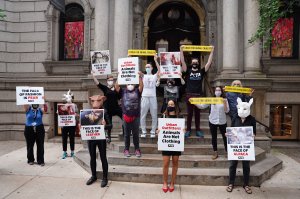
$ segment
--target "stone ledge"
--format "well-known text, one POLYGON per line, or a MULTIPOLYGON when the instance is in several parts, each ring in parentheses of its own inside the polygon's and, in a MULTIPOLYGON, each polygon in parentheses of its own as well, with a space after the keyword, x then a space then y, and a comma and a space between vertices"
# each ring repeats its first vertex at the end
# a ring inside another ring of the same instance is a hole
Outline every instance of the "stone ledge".
POLYGON ((75 60, 73 61, 47 61, 43 62, 43 64, 48 75, 80 75, 89 74, 91 69, 89 60, 75 60))

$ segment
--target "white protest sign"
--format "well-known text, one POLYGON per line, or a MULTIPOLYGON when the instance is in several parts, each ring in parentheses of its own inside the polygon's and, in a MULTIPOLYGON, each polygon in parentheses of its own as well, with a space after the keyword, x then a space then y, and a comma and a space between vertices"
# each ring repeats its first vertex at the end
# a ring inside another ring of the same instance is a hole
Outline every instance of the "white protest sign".
POLYGON ((244 126, 242 127, 228 127, 226 128, 227 142, 228 160, 248 160, 255 161, 255 150, 254 146, 253 127, 251 126, 244 126))
POLYGON ((75 117, 76 115, 75 104, 57 104, 58 122, 58 126, 62 127, 65 126, 76 126, 76 121, 75 117))
POLYGON ((138 61, 138 57, 130 57, 126 58, 122 58, 118 59, 118 84, 120 85, 135 84, 139 84, 139 77, 138 72, 139 68, 138 61))
POLYGON ((16 87, 16 99, 17 105, 34 104, 45 104, 44 97, 44 88, 42 87, 16 87))
POLYGON ((91 63, 92 69, 95 73, 97 75, 102 75, 111 74, 110 56, 109 51, 110 50, 106 50, 104 51, 91 51, 91 63))
POLYGON ((179 72, 180 73, 181 73, 181 69, 180 52, 161 52, 160 55, 160 70, 161 78, 180 78, 179 72))
POLYGON ((185 119, 181 118, 159 118, 158 121, 158 127, 159 131, 158 140, 158 150, 163 151, 184 151, 184 133, 183 131, 185 127, 185 119))
POLYGON ((82 140, 97 140, 106 139, 104 128, 104 125, 102 125, 102 122, 104 118, 104 109, 85 109, 80 111, 80 121, 81 127, 80 131, 82 140))

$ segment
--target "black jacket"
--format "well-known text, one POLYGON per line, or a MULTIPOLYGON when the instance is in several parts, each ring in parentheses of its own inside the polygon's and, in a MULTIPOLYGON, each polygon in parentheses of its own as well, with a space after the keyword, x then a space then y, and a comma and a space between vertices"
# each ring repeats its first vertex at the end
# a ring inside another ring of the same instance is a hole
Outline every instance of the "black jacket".
POLYGON ((256 135, 256 120, 253 116, 249 115, 250 116, 246 117, 244 123, 242 123, 242 121, 240 117, 235 118, 235 119, 232 124, 233 124, 232 127, 250 126, 254 127, 253 128, 253 134, 256 135))

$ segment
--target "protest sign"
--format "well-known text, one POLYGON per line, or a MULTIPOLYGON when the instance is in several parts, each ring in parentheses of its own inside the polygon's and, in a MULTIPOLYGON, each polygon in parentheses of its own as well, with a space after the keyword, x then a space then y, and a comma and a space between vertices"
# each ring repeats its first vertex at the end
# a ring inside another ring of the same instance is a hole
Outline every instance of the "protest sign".
POLYGON ((250 160, 255 161, 254 136, 253 138, 253 127, 251 126, 243 126, 241 127, 227 127, 226 130, 227 142, 228 160, 250 160))
POLYGON ((97 140, 106 139, 104 128, 104 125, 102 125, 102 121, 104 120, 104 109, 85 109, 80 111, 80 118, 81 130, 80 128, 81 136, 82 140, 97 140))
POLYGON ((190 98, 189 100, 191 104, 223 104, 224 100, 223 98, 219 97, 205 97, 201 98, 190 98))
POLYGON ((65 126, 76 126, 76 118, 75 120, 76 115, 75 104, 57 104, 58 122, 58 126, 62 127, 65 126))
POLYGON ((158 127, 159 131, 158 140, 158 150, 163 151, 184 151, 184 133, 183 131, 185 127, 185 120, 182 118, 159 118, 158 121, 158 127))
POLYGON ((244 93, 248 93, 248 94, 252 92, 252 89, 250 88, 241 87, 233 86, 225 86, 225 92, 229 92, 244 93))
POLYGON ((180 78, 179 72, 180 74, 181 72, 180 52, 161 52, 160 55, 160 70, 161 78, 180 78))
POLYGON ((128 56, 153 56, 157 53, 156 52, 155 50, 147 50, 133 49, 129 49, 128 52, 128 56))
POLYGON ((207 52, 211 52, 212 50, 212 46, 207 46, 191 45, 183 45, 183 51, 196 51, 207 52))
POLYGON ((91 63, 92 69, 95 73, 97 75, 102 75, 111 74, 110 56, 109 51, 110 50, 106 50, 104 51, 91 51, 91 63))
POLYGON ((44 98, 44 88, 42 87, 16 87, 16 99, 17 105, 34 104, 43 104, 45 103, 44 98))
POLYGON ((139 84, 139 77, 138 72, 139 68, 138 61, 138 57, 130 57, 126 58, 122 58, 118 59, 118 84, 120 85, 135 84, 139 84))

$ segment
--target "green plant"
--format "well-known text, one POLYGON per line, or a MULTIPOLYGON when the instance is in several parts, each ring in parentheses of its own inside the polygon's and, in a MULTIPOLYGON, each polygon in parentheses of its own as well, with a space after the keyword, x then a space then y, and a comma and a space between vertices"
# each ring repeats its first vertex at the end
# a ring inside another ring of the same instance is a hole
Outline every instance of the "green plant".
POLYGON ((7 16, 4 14, 4 10, 0 9, 0 19, 3 19, 7 16))
POLYGON ((266 48, 270 47, 271 44, 273 39, 271 32, 275 24, 280 18, 289 16, 293 11, 295 6, 299 4, 299 0, 257 0, 259 4, 259 12, 260 16, 259 21, 259 25, 256 33, 247 41, 252 44, 253 43, 257 40, 261 40, 264 39, 263 45, 265 49, 266 48))

